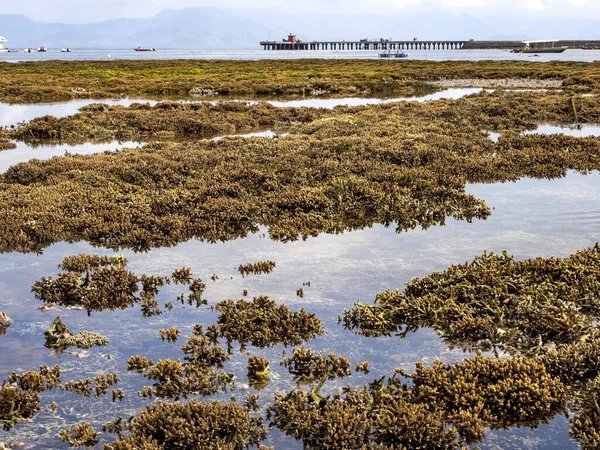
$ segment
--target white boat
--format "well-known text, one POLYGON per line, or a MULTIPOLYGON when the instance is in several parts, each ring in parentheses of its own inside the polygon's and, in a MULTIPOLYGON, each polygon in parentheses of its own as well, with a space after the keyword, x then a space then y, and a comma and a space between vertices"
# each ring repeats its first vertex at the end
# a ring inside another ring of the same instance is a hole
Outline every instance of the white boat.
POLYGON ((33 53, 35 50, 32 48, 25 48, 23 51, 26 53, 33 53))
POLYGON ((0 36, 0 52, 8 52, 8 49, 4 48, 2 44, 3 43, 7 41, 6 37, 0 36))
POLYGON ((43 44, 39 46, 37 50, 39 52, 47 52, 47 47, 43 44))
POLYGON ((61 47, 60 52, 71 52, 70 48, 62 48, 61 47))

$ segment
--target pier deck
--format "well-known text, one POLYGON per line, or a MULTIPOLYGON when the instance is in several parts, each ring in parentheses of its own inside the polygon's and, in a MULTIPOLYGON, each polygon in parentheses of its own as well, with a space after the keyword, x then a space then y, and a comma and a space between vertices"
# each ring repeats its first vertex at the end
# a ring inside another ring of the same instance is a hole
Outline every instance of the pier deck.
MULTIPOLYGON (((441 40, 422 41, 418 40, 381 40, 337 41, 279 41, 271 40, 261 41, 260 45, 266 50, 382 50, 386 49, 395 50, 456 50, 461 49, 465 50, 486 49, 511 49, 523 47, 523 41, 505 41, 441 40)), ((556 46, 567 46, 571 48, 600 48, 600 41, 568 40, 562 40, 555 43, 556 46)))

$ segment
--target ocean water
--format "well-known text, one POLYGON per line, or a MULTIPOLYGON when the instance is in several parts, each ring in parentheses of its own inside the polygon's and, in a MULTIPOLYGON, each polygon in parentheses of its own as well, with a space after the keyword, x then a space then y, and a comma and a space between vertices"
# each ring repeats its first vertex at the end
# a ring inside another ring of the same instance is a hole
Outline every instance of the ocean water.
MULTIPOLYGON (((342 51, 276 51, 262 50, 257 42, 257 49, 221 50, 158 49, 154 52, 137 52, 132 49, 77 49, 73 48, 71 53, 62 53, 57 49, 49 49, 47 53, 24 53, 21 48, 14 51, 0 53, 0 61, 15 62, 53 60, 111 60, 115 59, 158 60, 190 59, 203 60, 248 60, 313 58, 324 59, 378 59, 378 51, 374 50, 342 51)), ((569 49, 560 54, 525 54, 511 53, 506 50, 408 50, 409 60, 430 60, 435 61, 458 60, 480 61, 485 60, 544 61, 574 61, 591 62, 600 60, 600 50, 591 50, 569 49)), ((402 64, 403 60, 387 60, 392 64, 402 64)))

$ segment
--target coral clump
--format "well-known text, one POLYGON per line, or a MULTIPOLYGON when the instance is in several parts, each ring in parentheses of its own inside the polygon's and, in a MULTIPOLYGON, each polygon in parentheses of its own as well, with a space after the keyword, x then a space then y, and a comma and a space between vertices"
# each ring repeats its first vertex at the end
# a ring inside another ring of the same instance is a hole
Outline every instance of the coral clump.
POLYGON ((46 338, 45 346, 50 348, 54 348, 58 351, 62 351, 69 347, 76 347, 86 349, 96 346, 104 346, 109 343, 109 339, 95 332, 83 331, 75 334, 70 331, 61 319, 59 315, 54 321, 51 328, 44 331, 46 338))
POLYGON ((80 425, 76 425, 73 429, 66 429, 59 432, 60 439, 64 442, 68 442, 70 447, 93 447, 97 445, 99 441, 97 437, 99 433, 91 426, 89 422, 80 425))
POLYGON ((202 328, 197 326, 193 336, 189 338, 182 347, 184 355, 184 361, 168 359, 160 360, 156 363, 144 357, 137 355, 128 359, 128 370, 138 372, 148 379, 154 381, 153 387, 147 386, 139 393, 143 397, 154 397, 175 399, 186 398, 191 395, 200 395, 205 396, 215 394, 233 387, 235 377, 230 373, 218 372, 216 368, 221 369, 225 361, 229 359, 229 354, 221 347, 202 334, 202 328))
POLYGON ((187 268, 185 267, 181 269, 176 269, 172 274, 172 278, 175 284, 190 284, 192 280, 191 273, 191 268, 187 268))
POLYGON ((173 327, 169 329, 159 329, 160 339, 163 341, 173 342, 173 343, 177 341, 177 340, 181 334, 181 330, 175 327, 173 327))
POLYGON ((109 388, 120 381, 118 373, 114 372, 96 376, 93 380, 90 378, 79 380, 71 380, 61 386, 61 389, 73 392, 80 396, 89 397, 93 394, 97 398, 108 393, 109 388))
POLYGON ((143 275, 139 276, 126 269, 127 261, 123 256, 113 257, 82 254, 65 258, 59 267, 66 272, 60 272, 56 279, 49 277, 43 277, 34 283, 32 289, 36 298, 46 303, 57 304, 67 306, 80 306, 86 309, 89 314, 94 311, 125 309, 135 304, 140 304, 143 313, 147 316, 161 313, 157 302, 154 297, 158 292, 158 288, 164 285, 167 279, 162 277, 143 275))
POLYGON ((61 386, 61 371, 59 366, 57 365, 52 368, 43 365, 38 372, 33 371, 29 371, 19 375, 13 372, 2 384, 0 388, 0 419, 5 430, 9 430, 18 422, 32 419, 35 414, 40 411, 41 407, 40 393, 61 386))
POLYGON ((303 441, 306 447, 327 449, 342 448, 387 448, 427 448, 456 449, 482 439, 486 428, 501 428, 517 425, 534 426, 551 418, 564 407, 569 390, 557 379, 549 375, 542 364, 530 358, 510 358, 506 360, 485 357, 479 354, 474 358, 449 365, 437 361, 432 368, 417 364, 414 374, 405 374, 400 370, 384 384, 383 378, 359 389, 344 388, 344 393, 327 397, 317 396, 297 389, 286 394, 277 393, 275 403, 268 408, 268 416, 276 426, 287 434, 303 441), (412 379, 412 385, 404 384, 397 374, 412 379))
POLYGON ((422 327, 432 327, 440 332, 448 344, 474 348, 488 349, 494 346, 510 352, 540 353, 547 345, 575 343, 592 332, 594 322, 600 315, 600 282, 597 275, 600 268, 600 247, 597 245, 566 258, 537 258, 518 262, 507 254, 485 253, 470 263, 452 266, 448 270, 410 281, 402 292, 385 292, 378 294, 373 306, 358 303, 344 314, 344 325, 351 329, 359 329, 361 333, 373 336, 401 331, 406 332, 422 327))
POLYGON ((140 448, 151 449, 157 448, 166 449, 172 449, 176 448, 202 450, 222 449, 239 450, 258 445, 267 435, 261 419, 252 417, 250 410, 235 403, 205 402, 194 399, 185 403, 177 402, 173 403, 159 402, 146 408, 138 417, 134 419, 130 427, 131 436, 125 439, 127 444, 119 443, 120 439, 108 447, 115 450, 136 449, 140 448), (143 447, 136 444, 141 441, 145 443, 143 447))
POLYGON ((579 395, 578 404, 579 411, 571 420, 570 434, 573 439, 578 440, 583 450, 592 450, 600 448, 600 375, 586 385, 579 395))
POLYGON ((253 346, 262 348, 281 343, 285 345, 296 345, 323 333, 323 322, 313 314, 302 309, 298 312, 292 311, 284 304, 277 306, 275 302, 266 296, 254 297, 252 301, 242 299, 237 301, 228 300, 217 303, 215 307, 220 314, 217 323, 219 336, 224 338, 229 342, 237 341, 244 347, 249 341, 253 346))
POLYGON ((250 263, 238 266, 239 273, 244 277, 250 274, 257 274, 255 275, 264 274, 268 274, 272 272, 276 265, 275 261, 268 260, 264 261, 260 261, 255 263, 250 263))
POLYGON ((10 141, 5 139, 0 138, 0 151, 15 149, 17 147, 16 143, 10 141))
POLYGON ((338 356, 330 352, 324 357, 325 351, 317 353, 302 346, 294 348, 292 356, 281 361, 281 365, 287 368, 290 373, 300 384, 310 384, 318 381, 329 380, 333 379, 337 377, 342 378, 350 375, 350 363, 348 359, 344 357, 338 356))
POLYGON ((257 389, 261 389, 267 386, 269 382, 270 369, 270 365, 269 361, 265 358, 260 356, 255 355, 248 358, 248 364, 247 375, 251 386, 255 387, 257 389))

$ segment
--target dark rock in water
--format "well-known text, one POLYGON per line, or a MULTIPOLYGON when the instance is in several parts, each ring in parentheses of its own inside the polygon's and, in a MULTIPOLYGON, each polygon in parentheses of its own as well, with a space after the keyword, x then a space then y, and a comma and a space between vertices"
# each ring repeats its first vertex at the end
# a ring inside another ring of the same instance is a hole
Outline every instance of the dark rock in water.
POLYGON ((0 312, 0 334, 4 334, 4 333, 8 327, 12 324, 12 320, 3 312, 0 312))

